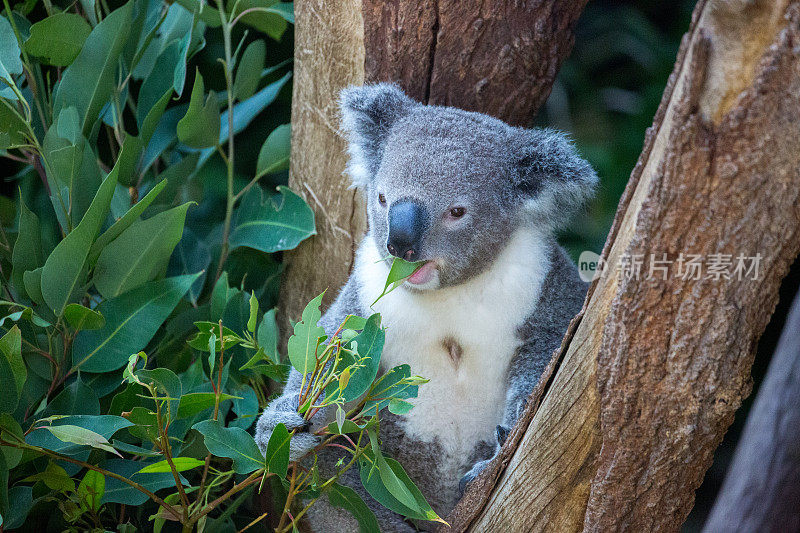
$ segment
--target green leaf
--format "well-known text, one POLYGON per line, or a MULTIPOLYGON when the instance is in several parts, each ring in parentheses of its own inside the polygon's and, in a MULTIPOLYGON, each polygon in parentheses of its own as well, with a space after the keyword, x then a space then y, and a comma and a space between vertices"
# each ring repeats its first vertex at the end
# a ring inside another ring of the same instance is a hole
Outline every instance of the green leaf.
POLYGON ((31 271, 27 271, 23 273, 23 281, 28 297, 34 302, 40 305, 44 306, 45 304, 41 289, 41 282, 43 267, 39 267, 31 271))
POLYGON ((118 416, 108 415, 80 416, 69 416, 55 419, 51 425, 39 425, 25 437, 28 444, 44 448, 64 454, 71 455, 82 450, 84 446, 96 447, 112 453, 118 453, 108 444, 108 439, 119 430, 133 425, 130 421, 118 416))
MULTIPOLYGON (((7 442, 24 441, 22 430, 18 422, 14 419, 12 415, 8 413, 0 413, 0 437, 7 442)), ((4 458, 6 464, 9 469, 13 469, 19 464, 24 451, 20 448, 8 446, 0 446, 0 459, 4 458)))
MULTIPOLYGON (((177 413, 177 418, 188 418, 196 415, 214 406, 216 399, 216 394, 212 392, 196 392, 182 395, 180 401, 177 413)), ((237 397, 227 394, 220 394, 220 401, 232 399, 237 397)))
POLYGON ((294 325, 294 333, 289 339, 287 345, 288 356, 292 366, 304 375, 314 370, 316 359, 315 354, 320 338, 325 335, 325 330, 317 325, 321 317, 320 307, 324 292, 307 304, 302 314, 302 319, 294 325))
POLYGON ((372 304, 373 305, 384 296, 399 286, 418 269, 425 263, 423 262, 409 262, 401 258, 394 257, 383 291, 372 304))
POLYGON ((19 206, 19 230, 12 254, 12 268, 11 281, 19 293, 26 295, 23 276, 26 271, 32 271, 44 265, 45 260, 41 240, 39 218, 26 206, 20 191, 19 206))
POLYGON ((73 347, 73 367, 89 372, 106 372, 118 369, 125 365, 130 355, 143 349, 169 315, 197 277, 197 275, 185 275, 148 283, 100 304, 97 309, 106 319, 106 325, 98 330, 79 332, 75 339, 73 347))
POLYGON ((177 134, 180 141, 189 146, 196 148, 204 148, 216 146, 219 140, 220 123, 219 104, 215 95, 211 92, 204 102, 204 82, 201 74, 197 70, 191 95, 189 107, 185 116, 177 123, 177 134))
POLYGON ((79 15, 73 13, 61 12, 50 16, 32 25, 30 29, 30 36, 23 45, 28 53, 39 58, 45 64, 63 67, 69 66, 78 55, 91 31, 91 26, 79 15))
POLYGON ((102 108, 115 89, 118 59, 127 40, 133 9, 134 2, 130 1, 111 13, 96 26, 86 40, 79 54, 72 64, 64 71, 57 90, 54 95, 54 115, 58 116, 61 109, 72 106, 76 107, 79 113, 83 135, 88 136, 102 108))
POLYGON ((244 246, 269 253, 295 248, 302 240, 316 233, 314 223, 314 213, 302 199, 287 187, 281 186, 277 188, 280 193, 277 203, 270 198, 263 202, 261 188, 253 187, 244 195, 240 207, 235 211, 230 238, 230 250, 244 246))
POLYGON ((288 469, 291 436, 284 424, 278 423, 272 432, 269 439, 265 456, 268 471, 277 475, 281 479, 286 477, 288 469))
POLYGON ((377 445, 377 438, 374 431, 369 431, 372 448, 367 448, 365 453, 359 461, 361 481, 368 493, 383 506, 406 517, 424 520, 442 521, 429 505, 422 494, 397 461, 383 456, 377 445))
POLYGON ((23 387, 27 378, 27 371, 21 353, 21 331, 15 324, 0 340, 0 392, 0 412, 12 413, 16 409, 23 387))
POLYGON ((236 9, 232 16, 234 17, 248 9, 255 8, 259 8, 259 11, 248 13, 241 18, 242 22, 266 34, 276 41, 280 40, 287 28, 286 7, 282 3, 271 0, 240 0, 235 3, 236 9))
POLYGON ((112 453, 117 453, 110 444, 107 439, 100 434, 91 430, 73 425, 65 424, 56 426, 44 426, 40 428, 50 431, 56 438, 63 442, 74 444, 81 446, 88 446, 106 451, 112 453))
POLYGON ((359 416, 370 416, 376 414, 382 409, 390 405, 393 398, 399 400, 417 397, 418 391, 418 385, 412 384, 418 382, 411 379, 410 366, 406 364, 395 367, 381 376, 375 383, 372 389, 369 393, 369 398, 359 416))
MULTIPOLYGON (((177 472, 182 472, 204 465, 205 462, 201 460, 189 457, 174 457, 172 461, 177 472)), ((167 460, 162 460, 144 467, 136 473, 154 473, 173 472, 167 460)))
MULTIPOLYGON (((0 149, 8 149, 28 144, 26 134, 29 130, 28 125, 19 115, 11 110, 15 110, 14 105, 10 100, 0 97, 0 149)), ((0 93, 6 84, 0 80, 0 93)), ((1 16, 0 20, 4 20, 1 16)))
MULTIPOLYGON (((143 83, 138 94, 137 109, 137 120, 140 127, 144 122, 148 114, 158 103, 165 93, 172 94, 174 87, 174 78, 176 69, 178 68, 182 58, 182 41, 173 41, 159 55, 152 71, 143 83)), ((185 38, 187 47, 189 34, 185 38)))
POLYGON ((158 183, 138 202, 127 211, 122 217, 117 220, 104 232, 100 235, 92 245, 89 256, 90 263, 94 264, 99 256, 101 251, 111 242, 117 238, 120 234, 132 224, 157 197, 167 184, 166 180, 158 183))
POLYGON ((40 417, 45 417, 53 415, 99 415, 100 411, 100 406, 98 397, 94 389, 90 387, 83 381, 82 377, 78 377, 66 386, 63 389, 57 396, 50 401, 44 411, 39 414, 40 417))
POLYGON ((249 316, 247 324, 247 328, 250 333, 255 333, 256 324, 258 315, 259 304, 254 292, 252 292, 249 301, 249 316))
POLYGON ((98 329, 104 326, 105 322, 104 318, 99 312, 85 307, 79 304, 73 303, 67 305, 64 312, 64 316, 68 323, 75 331, 86 330, 91 330, 98 329))
POLYGON ((337 507, 347 510, 358 521, 360 533, 380 533, 379 525, 373 511, 365 504, 363 500, 352 488, 334 483, 328 492, 328 498, 331 504, 337 507))
POLYGON ((280 363, 279 355, 277 351, 278 335, 277 323, 275 313, 275 309, 271 309, 264 314, 260 324, 259 324, 256 338, 259 346, 269 358, 272 362, 276 364, 280 363))
POLYGON ((263 40, 259 39, 252 42, 245 50, 237 67, 236 72, 233 90, 234 96, 237 100, 242 101, 252 96, 256 90, 261 77, 260 74, 263 69, 266 55, 266 46, 263 40))
MULTIPOLYGON (((163 489, 171 488, 175 491, 175 482, 171 473, 154 473, 150 474, 137 472, 150 461, 137 461, 126 459, 112 459, 105 462, 104 467, 108 470, 138 483, 145 488, 153 492, 163 489)), ((119 503, 138 507, 148 501, 148 496, 134 488, 116 479, 109 477, 106 484, 103 503, 119 503)))
POLYGON ((200 272, 201 274, 187 293, 187 298, 192 305, 197 306, 204 284, 208 267, 211 261, 211 254, 205 242, 197 237, 188 227, 184 227, 183 235, 175 248, 171 257, 167 271, 168 275, 174 275, 191 274, 200 272))
POLYGON ((163 275, 166 270, 169 259, 182 234, 187 209, 192 204, 188 203, 160 213, 146 220, 135 221, 113 241, 103 248, 98 258, 93 277, 95 286, 104 298, 109 299, 135 288, 146 282, 163 275))
MULTIPOLYGON (((0 16, 0 78, 12 79, 12 75, 22 74, 23 70, 23 65, 20 57, 21 51, 11 24, 5 17, 0 16)), ((0 88, 5 88, 6 84, 0 80, 0 88)))
POLYGON ((65 226, 64 222, 68 219, 72 225, 77 224, 85 214, 103 178, 93 149, 81 133, 78 113, 75 107, 68 107, 61 110, 54 123, 54 127, 49 128, 43 141, 43 155, 48 169, 47 178, 51 191, 58 191, 51 197, 63 228, 68 229, 69 223, 65 226))
POLYGON ((375 379, 380 365, 380 361, 386 335, 381 327, 381 316, 376 313, 368 318, 361 333, 352 339, 351 344, 355 343, 357 353, 362 360, 359 367, 354 370, 343 392, 344 401, 355 400, 367 391, 375 379))
POLYGON ((18 530, 23 526, 28 515, 34 503, 32 492, 32 487, 17 485, 8 489, 8 511, 5 515, 5 522, 2 522, 3 517, 0 517, 0 521, 7 530, 18 530))
MULTIPOLYGON (((134 136, 126 133, 116 165, 119 169, 119 180, 122 185, 131 186, 137 176, 136 171, 142 157, 142 153, 154 135, 172 95, 172 87, 170 86, 165 91, 161 97, 152 107, 139 125, 139 136, 134 136)), ((174 137, 174 132, 168 140, 172 141, 174 137)))
POLYGON ((67 304, 78 299, 84 292, 84 285, 87 272, 87 262, 90 246, 96 237, 107 214, 116 184, 116 173, 113 169, 102 183, 92 203, 78 226, 61 241, 46 260, 41 277, 41 289, 44 300, 57 316, 61 316, 67 304))
POLYGON ((216 420, 206 420, 196 424, 192 427, 203 435, 206 448, 215 456, 233 459, 233 470, 239 474, 248 474, 254 471, 265 467, 265 460, 253 438, 250 434, 239 428, 225 428, 216 420))
POLYGON ((49 489, 65 493, 75 491, 76 487, 74 481, 63 468, 50 460, 45 470, 24 479, 25 482, 35 482, 42 481, 49 489))
POLYGON ((105 476, 94 470, 88 470, 84 476, 76 491, 81 501, 81 506, 96 512, 98 511, 101 505, 103 495, 105 491, 105 476))
POLYGON ((291 133, 290 124, 285 124, 277 127, 271 132, 265 141, 260 150, 257 162, 257 168, 256 175, 261 176, 289 168, 290 153, 291 133))
POLYGON ((400 416, 404 415, 411 411, 414 406, 409 402, 396 398, 392 398, 389 402, 388 407, 389 411, 394 414, 400 416))
POLYGON ((176 374, 170 370, 165 368, 156 368, 151 370, 145 369, 136 371, 135 375, 141 382, 154 387, 158 395, 170 398, 167 404, 167 412, 163 414, 170 420, 174 419, 179 410, 179 402, 182 395, 182 383, 176 374))
MULTIPOLYGON (((233 111, 233 134, 237 134, 243 130, 269 105, 276 99, 280 91, 290 78, 292 73, 288 72, 280 79, 268 85, 246 100, 235 105, 233 111)), ((218 144, 222 144, 227 141, 229 134, 228 127, 227 110, 223 112, 219 133, 220 132, 218 144)), ((198 165, 202 166, 215 151, 214 148, 208 148, 202 151, 198 165)))

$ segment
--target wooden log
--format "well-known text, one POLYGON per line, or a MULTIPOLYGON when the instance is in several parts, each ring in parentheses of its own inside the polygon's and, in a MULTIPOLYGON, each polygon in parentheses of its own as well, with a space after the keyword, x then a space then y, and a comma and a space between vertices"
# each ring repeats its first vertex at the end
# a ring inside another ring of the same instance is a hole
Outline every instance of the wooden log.
POLYGON ((555 373, 545 377, 507 441, 499 460, 472 486, 448 520, 456 531, 616 531, 678 531, 693 505, 694 495, 737 408, 751 390, 750 371, 757 341, 776 306, 779 284, 800 249, 800 38, 800 6, 797 1, 735 0, 720 2, 699 1, 661 105, 622 200, 603 254, 607 265, 605 274, 592 284, 582 315, 575 320, 551 366, 555 373), (717 279, 705 269, 698 280, 685 276, 689 254, 697 254, 705 266, 723 259, 758 258, 758 275, 717 279), (665 255, 670 263, 666 278, 646 275, 665 255), (621 275, 620 268, 642 258, 642 276, 621 275))

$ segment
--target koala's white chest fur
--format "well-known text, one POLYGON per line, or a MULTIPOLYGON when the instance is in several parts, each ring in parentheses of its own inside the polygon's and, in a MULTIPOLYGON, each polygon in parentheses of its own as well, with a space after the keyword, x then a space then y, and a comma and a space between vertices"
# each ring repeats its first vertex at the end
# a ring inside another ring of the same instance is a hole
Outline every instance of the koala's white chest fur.
MULTIPOLYGON (((442 474, 463 474, 471 453, 479 442, 494 442, 495 427, 503 421, 509 365, 520 343, 516 330, 533 314, 544 279, 550 267, 548 248, 544 240, 533 230, 521 229, 515 233, 487 271, 461 285, 429 291, 410 291, 401 286, 382 298, 372 309, 381 313, 386 332, 386 341, 381 364, 384 371, 402 363, 410 363, 412 372, 431 380, 421 386, 412 411, 405 417, 404 430, 410 437, 426 442, 439 441, 445 454, 442 474)), ((389 271, 371 237, 367 237, 358 251, 356 267, 363 307, 367 309, 383 289, 389 271)))

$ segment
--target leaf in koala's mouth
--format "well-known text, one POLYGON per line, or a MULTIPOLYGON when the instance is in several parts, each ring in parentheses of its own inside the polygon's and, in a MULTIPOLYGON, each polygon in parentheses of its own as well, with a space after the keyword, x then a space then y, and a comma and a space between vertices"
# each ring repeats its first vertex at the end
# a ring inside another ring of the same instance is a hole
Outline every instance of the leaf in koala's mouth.
POLYGON ((424 266, 433 262, 409 262, 401 258, 395 257, 392 263, 383 291, 371 305, 374 305, 384 296, 393 290, 413 275, 424 266))

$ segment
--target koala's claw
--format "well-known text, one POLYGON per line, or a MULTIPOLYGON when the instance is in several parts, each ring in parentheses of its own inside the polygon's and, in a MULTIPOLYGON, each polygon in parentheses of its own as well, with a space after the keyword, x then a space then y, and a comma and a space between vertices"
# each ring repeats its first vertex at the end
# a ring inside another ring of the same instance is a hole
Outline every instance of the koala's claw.
POLYGON ((295 430, 289 445, 289 461, 295 461, 305 455, 321 442, 321 437, 308 432, 312 424, 297 413, 297 407, 299 403, 299 394, 279 397, 267 406, 257 422, 255 440, 261 451, 265 454, 270 437, 275 427, 281 422, 290 431, 295 430))

